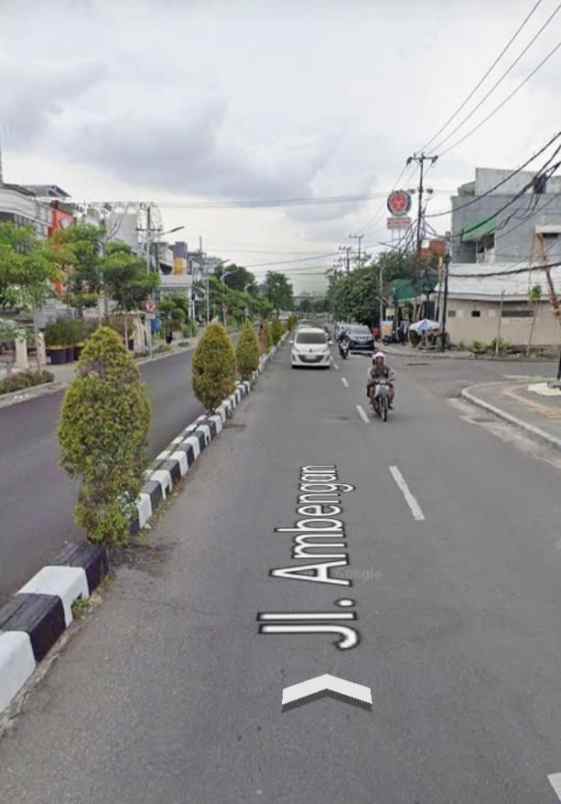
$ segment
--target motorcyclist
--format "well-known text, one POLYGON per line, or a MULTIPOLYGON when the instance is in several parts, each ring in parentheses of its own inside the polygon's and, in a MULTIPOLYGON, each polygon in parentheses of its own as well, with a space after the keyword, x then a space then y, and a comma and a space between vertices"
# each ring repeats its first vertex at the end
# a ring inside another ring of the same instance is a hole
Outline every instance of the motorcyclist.
POLYGON ((337 342, 340 355, 344 357, 343 353, 348 354, 350 346, 350 339, 348 333, 346 329, 342 329, 337 338, 337 342))
POLYGON ((385 362, 385 355, 381 352, 377 352, 372 359, 372 365, 368 372, 367 381, 367 395, 370 399, 375 391, 376 384, 383 380, 387 381, 389 386, 389 406, 392 408, 395 396, 395 389, 393 381, 395 377, 394 373, 391 369, 385 362))

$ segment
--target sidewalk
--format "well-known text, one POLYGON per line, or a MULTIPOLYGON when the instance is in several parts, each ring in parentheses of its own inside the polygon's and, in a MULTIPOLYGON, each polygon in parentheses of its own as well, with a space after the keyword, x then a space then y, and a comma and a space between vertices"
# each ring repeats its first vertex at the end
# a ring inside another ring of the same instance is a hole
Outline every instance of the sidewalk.
POLYGON ((525 431, 532 436, 561 451, 561 392, 548 388, 547 383, 538 383, 534 381, 530 383, 487 383, 471 386, 462 391, 462 395, 465 399, 525 431))

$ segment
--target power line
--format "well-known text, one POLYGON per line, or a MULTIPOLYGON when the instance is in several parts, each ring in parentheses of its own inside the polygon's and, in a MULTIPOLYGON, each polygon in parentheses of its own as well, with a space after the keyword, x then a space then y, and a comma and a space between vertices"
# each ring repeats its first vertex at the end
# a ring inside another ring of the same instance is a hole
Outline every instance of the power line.
POLYGON ((328 253, 312 256, 314 257, 308 257, 290 260, 282 261, 275 261, 256 264, 251 264, 242 267, 249 268, 253 268, 262 267, 273 266, 297 263, 310 261, 329 258, 330 257, 337 256, 339 252, 332 252, 328 253))
POLYGON ((491 194, 519 173, 553 144, 561 135, 561 131, 559 131, 538 151, 534 154, 515 170, 508 175, 484 193, 475 197, 471 200, 454 208, 441 212, 425 215, 425 218, 432 218, 441 217, 459 211, 479 202, 479 200, 491 194))
POLYGON ((558 14, 561 9, 561 2, 539 29, 526 46, 517 57, 483 97, 465 117, 438 143, 432 148, 439 151, 445 143, 449 141, 458 130, 463 127, 465 123, 473 117, 473 116, 502 83, 533 45, 546 28, 549 26, 554 17, 558 14))
POLYGON ((505 276, 526 273, 544 269, 546 271, 554 268, 561 267, 561 261, 544 265, 527 266, 522 268, 513 268, 503 271, 470 274, 462 273, 456 274, 450 273, 448 277, 461 278, 484 278, 505 276))
POLYGON ((495 60, 476 85, 464 100, 457 108, 438 131, 422 146, 421 151, 427 149, 440 135, 463 109, 475 94, 485 81, 513 43, 537 9, 543 0, 538 0, 510 39, 503 48, 495 60))
POLYGON ((439 154, 442 156, 455 148, 475 133, 487 122, 505 106, 507 102, 513 98, 525 84, 529 82, 534 75, 542 68, 557 51, 561 46, 561 40, 557 44, 532 71, 529 75, 525 77, 509 95, 482 120, 462 137, 439 154))

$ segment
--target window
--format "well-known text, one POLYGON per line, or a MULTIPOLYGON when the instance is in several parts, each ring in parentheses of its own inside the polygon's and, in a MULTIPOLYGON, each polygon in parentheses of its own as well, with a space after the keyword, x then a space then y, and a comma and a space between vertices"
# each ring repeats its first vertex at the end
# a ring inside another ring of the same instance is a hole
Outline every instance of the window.
POLYGON ((299 344, 325 344, 327 341, 327 337, 325 333, 317 332, 298 332, 295 341, 299 344))
POLYGON ((449 318, 453 318, 456 317, 456 311, 454 310, 449 310, 447 314, 447 315, 449 318))
POLYGON ((481 313, 480 310, 472 310, 471 313, 471 317, 475 318, 479 318, 481 317, 481 313))
POLYGON ((502 318, 528 318, 533 316, 533 311, 530 309, 517 309, 511 310, 507 309, 503 309, 502 314, 502 318))

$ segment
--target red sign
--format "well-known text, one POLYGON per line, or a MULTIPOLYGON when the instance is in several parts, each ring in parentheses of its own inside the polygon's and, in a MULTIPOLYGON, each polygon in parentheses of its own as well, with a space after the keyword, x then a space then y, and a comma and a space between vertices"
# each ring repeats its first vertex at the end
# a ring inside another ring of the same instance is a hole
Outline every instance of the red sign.
POLYGON ((388 210, 392 216, 398 217, 407 215, 407 214, 411 208, 411 195, 407 192, 403 190, 395 190, 388 196, 387 205, 388 210))
POLYGON ((387 219, 387 229, 406 229, 410 227, 412 223, 411 218, 407 217, 391 217, 387 219))

